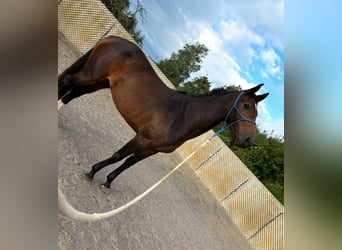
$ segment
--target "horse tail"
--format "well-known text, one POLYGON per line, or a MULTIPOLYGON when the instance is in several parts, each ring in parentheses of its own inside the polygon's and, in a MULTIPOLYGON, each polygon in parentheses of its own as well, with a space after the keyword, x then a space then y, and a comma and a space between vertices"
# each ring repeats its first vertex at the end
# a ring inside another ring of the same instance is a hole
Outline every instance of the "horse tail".
POLYGON ((87 61, 91 54, 93 50, 93 48, 83 55, 74 63, 69 67, 62 73, 58 76, 58 100, 59 100, 73 87, 71 86, 67 87, 66 85, 65 87, 64 80, 65 76, 74 74, 79 72, 83 67, 87 61))

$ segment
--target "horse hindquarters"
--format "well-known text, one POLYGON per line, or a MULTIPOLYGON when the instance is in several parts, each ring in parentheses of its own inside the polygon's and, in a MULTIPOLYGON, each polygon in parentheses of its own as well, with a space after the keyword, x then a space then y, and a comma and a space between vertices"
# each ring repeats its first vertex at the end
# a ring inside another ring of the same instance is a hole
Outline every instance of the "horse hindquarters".
POLYGON ((64 71, 58 78, 58 100, 60 100, 66 93, 70 91, 73 86, 66 80, 71 76, 81 71, 88 59, 93 50, 94 49, 90 49, 87 53, 82 56, 73 64, 64 71))
POLYGON ((59 77, 59 94, 58 98, 62 101, 63 104, 66 104, 72 100, 82 95, 91 93, 104 88, 109 88, 110 84, 108 79, 104 79, 99 76, 95 76, 89 72, 93 72, 95 67, 86 66, 90 59, 89 59, 92 49, 88 53, 83 56, 78 60, 59 77))

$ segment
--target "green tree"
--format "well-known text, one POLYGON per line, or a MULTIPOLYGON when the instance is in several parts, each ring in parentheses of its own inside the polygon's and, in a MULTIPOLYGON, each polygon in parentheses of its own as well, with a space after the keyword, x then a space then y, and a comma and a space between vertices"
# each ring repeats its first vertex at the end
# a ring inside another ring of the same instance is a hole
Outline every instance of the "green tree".
POLYGON ((146 10, 142 5, 139 0, 137 0, 136 5, 136 9, 132 11, 131 9, 130 11, 130 1, 128 0, 101 0, 103 3, 112 13, 122 25, 130 34, 134 39, 137 43, 141 45, 143 41, 143 36, 142 36, 140 31, 137 30, 137 23, 138 25, 137 17, 138 13, 144 20, 146 14, 146 10))
POLYGON ((240 85, 227 85, 229 86, 225 86, 224 88, 229 91, 241 91, 242 89, 240 85))
POLYGON ((185 80, 189 78, 191 73, 199 71, 201 67, 201 63, 203 59, 208 53, 208 48, 204 45, 197 42, 192 45, 187 44, 181 49, 176 53, 171 54, 170 58, 166 59, 160 61, 157 65, 166 76, 174 85, 177 88, 183 84, 185 80))
POLYGON ((209 77, 203 76, 199 77, 197 77, 190 81, 185 82, 185 83, 178 87, 178 90, 187 92, 189 94, 194 95, 198 95, 207 93, 210 91, 211 83, 208 78, 209 77))

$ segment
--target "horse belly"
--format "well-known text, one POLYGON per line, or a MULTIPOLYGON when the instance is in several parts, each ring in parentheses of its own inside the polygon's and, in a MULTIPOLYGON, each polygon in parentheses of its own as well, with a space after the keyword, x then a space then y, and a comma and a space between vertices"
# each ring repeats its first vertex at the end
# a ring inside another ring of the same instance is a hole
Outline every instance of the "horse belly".
POLYGON ((112 98, 114 102, 117 109, 121 115, 137 134, 140 129, 145 125, 149 123, 150 117, 150 110, 142 104, 147 102, 146 101, 138 98, 133 95, 126 96, 122 96, 118 94, 112 94, 112 98))
POLYGON ((149 140, 157 147, 159 146, 164 149, 160 152, 169 152, 175 150, 170 143, 169 132, 176 116, 175 106, 176 100, 174 100, 174 91, 165 86, 157 77, 146 72, 137 70, 135 71, 128 71, 116 78, 111 78, 111 92, 113 100, 119 112, 131 127, 145 138, 149 140))

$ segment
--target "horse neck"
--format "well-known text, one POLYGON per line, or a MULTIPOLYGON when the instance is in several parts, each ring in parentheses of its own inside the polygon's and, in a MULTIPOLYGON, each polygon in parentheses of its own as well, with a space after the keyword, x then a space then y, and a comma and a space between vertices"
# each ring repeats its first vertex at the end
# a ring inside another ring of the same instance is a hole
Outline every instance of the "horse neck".
POLYGON ((214 127, 224 120, 229 110, 233 104, 236 97, 238 93, 232 92, 231 93, 202 97, 194 98, 189 106, 189 115, 192 121, 192 127, 199 131, 200 134, 207 131, 214 127))

